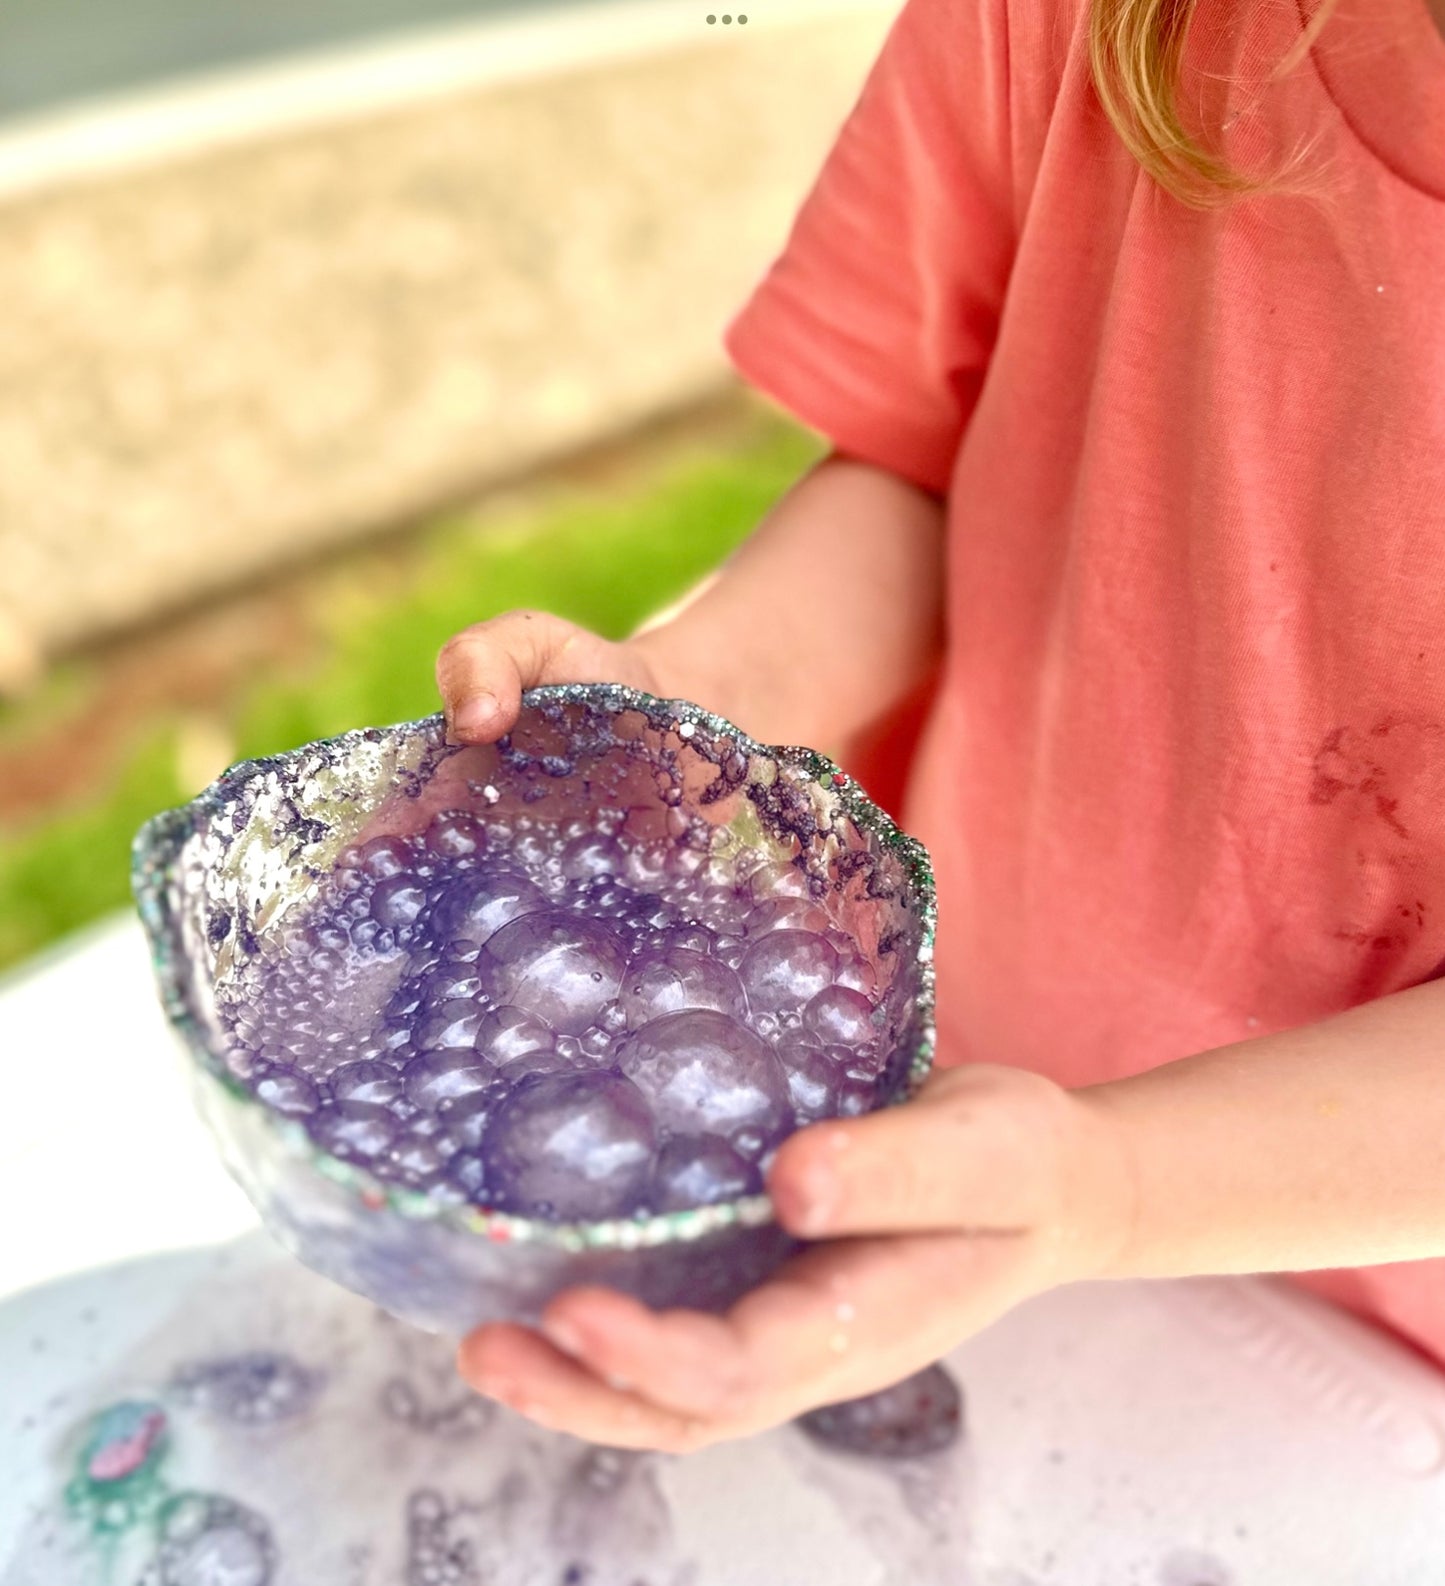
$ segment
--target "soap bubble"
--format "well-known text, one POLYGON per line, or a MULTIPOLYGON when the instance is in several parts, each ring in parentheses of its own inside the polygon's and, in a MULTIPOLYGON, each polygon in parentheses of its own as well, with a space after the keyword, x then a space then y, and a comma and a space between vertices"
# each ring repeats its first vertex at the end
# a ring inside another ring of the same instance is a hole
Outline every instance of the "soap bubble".
POLYGON ((858 991, 835 985, 821 991, 807 1003, 802 1015, 804 1028, 822 1045, 836 1044, 859 1049, 877 1037, 879 1031, 872 1021, 873 1005, 858 991))
POLYGON ((319 1093, 317 1087, 307 1076, 288 1066, 280 1065, 270 1068, 256 1086, 256 1095, 268 1106, 285 1115, 300 1115, 313 1112, 319 1104, 319 1093))
POLYGON ((561 1034, 580 1034, 592 1024, 603 1005, 617 997, 627 962, 626 944, 618 933, 601 922, 560 910, 548 910, 520 917, 493 935, 477 965, 484 989, 496 1003, 510 1003, 543 1019, 561 1034))
POLYGON ((389 1061, 396 1062, 402 1061, 400 1055, 404 1050, 411 1051, 411 1031, 409 1018, 399 1021, 394 1021, 389 1018, 380 1031, 379 1040, 387 1054, 389 1061))
POLYGON ((447 1160, 447 1153, 432 1139, 409 1133, 397 1138, 386 1153, 385 1163, 399 1178, 413 1187, 424 1187, 440 1173, 447 1160))
POLYGON ((761 1179, 754 1166, 722 1139, 706 1135, 674 1136, 664 1145, 658 1156, 651 1199, 656 1211, 682 1210, 726 1201, 761 1190, 761 1179))
POLYGON ((474 855, 485 846, 485 833, 480 823, 465 812, 449 811, 436 816, 427 830, 425 841, 429 851, 438 858, 454 862, 474 855))
POLYGON ((480 1200, 487 1183, 487 1172, 485 1160, 482 1156, 473 1152, 462 1151, 456 1154, 447 1164, 446 1175, 449 1182, 462 1193, 465 1200, 475 1204, 480 1200))
POLYGON ((494 1078, 495 1070, 491 1063, 471 1049, 447 1049, 424 1052, 408 1063, 402 1074, 405 1095, 410 1102, 427 1110, 437 1110, 443 1103, 482 1089, 494 1078))
POLYGON ((616 1035, 626 1028, 627 1022, 625 1012, 620 1001, 614 1000, 605 1004, 599 1009, 596 1021, 599 1028, 611 1035, 616 1035))
POLYGON ((420 999, 429 1009, 435 1009, 450 1000, 470 1000, 480 993, 480 980, 473 965, 448 958, 441 962, 427 974, 422 983, 420 999))
POLYGON ((583 885, 580 901, 588 916, 619 920, 635 920, 654 906, 651 899, 613 878, 605 877, 583 885))
POLYGON ((252 1049, 236 1039, 225 1051, 222 1057, 223 1065, 232 1076, 243 1081, 250 1081, 257 1077, 258 1054, 252 1049))
POLYGON ((350 943, 350 935, 341 924, 333 920, 324 920, 313 925, 310 930, 310 938, 318 947, 333 950, 342 950, 350 943))
POLYGON ((329 1083, 333 1096, 339 1101, 362 1102, 385 1106, 395 1101, 401 1093, 401 1081, 396 1071, 391 1065, 378 1061, 359 1060, 343 1064, 330 1075, 329 1083))
POLYGON ((486 1009, 474 1001, 463 999, 450 999, 426 1013, 416 1028, 415 1043, 421 1050, 469 1049, 473 1046, 486 1009))
POLYGON ((776 1012, 786 1008, 799 1008, 832 983, 838 956, 831 945, 818 934, 796 929, 780 929, 769 933, 752 944, 741 961, 738 972, 751 1006, 755 1010, 776 1012))
POLYGON ((399 872, 380 882, 372 895, 371 912, 374 919, 382 926, 394 929, 404 929, 415 923, 426 907, 427 897, 425 889, 414 876, 399 872))
POLYGON ((594 1072, 605 1066, 588 1059, 578 1048, 564 1051, 564 1043, 569 1038, 560 1038, 555 1047, 524 1054, 510 1066, 509 1073, 513 1077, 536 1073, 554 1074, 559 1073, 594 1072))
POLYGON ((820 1046, 807 1040, 790 1037, 778 1045, 778 1054, 786 1073, 790 1098, 800 1125, 831 1116, 835 1110, 842 1076, 837 1066, 820 1046))
POLYGON ((708 861, 708 854, 705 846, 695 846, 684 840, 670 851, 667 863, 669 876, 676 881, 686 881, 698 875, 708 861))
POLYGON ((549 908, 547 898, 534 883, 519 872, 503 870, 469 874, 446 887, 437 906, 436 917, 443 939, 485 942, 509 923, 530 912, 549 908))
POLYGON ((511 857, 528 872, 534 872, 541 869, 551 853, 551 848, 546 838, 539 833, 533 832, 518 837, 512 845, 511 857))
POLYGON ((747 914, 745 928, 750 940, 774 931, 787 929, 808 931, 822 935, 828 931, 832 919, 821 905, 793 896, 760 903, 747 914))
POLYGON ((499 1067, 507 1067, 524 1055, 551 1048, 554 1043, 554 1032, 544 1020, 520 1007, 510 1004, 503 1004, 490 1010, 479 1023, 475 1039, 476 1050, 499 1067))
POLYGON ((866 1080, 844 1074, 839 1084, 835 1106, 837 1116, 844 1117, 860 1116, 873 1110, 877 1100, 877 1084, 875 1080, 866 1080))
POLYGON ((364 874, 377 881, 385 880, 415 867, 416 856, 403 838, 385 836, 371 839, 361 847, 359 854, 359 867, 364 874))
POLYGON ((628 1028, 634 1030, 662 1015, 691 1008, 713 1009, 741 1019, 746 1013, 746 1002, 742 986, 734 972, 721 962, 691 948, 673 947, 639 955, 630 965, 623 980, 619 1000, 628 1028))
POLYGON ((588 831, 587 836, 577 837, 562 850, 562 875, 574 882, 585 882, 601 875, 615 875, 622 866, 622 853, 614 840, 600 831, 588 831))
POLYGON ((750 1162, 758 1162, 768 1147, 776 1137, 776 1132, 771 1134, 754 1125, 749 1125, 732 1132, 730 1139, 732 1146, 741 1157, 750 1162))
POLYGON ((665 845, 648 843, 630 846, 624 850, 622 861, 622 875, 631 887, 655 895, 667 872, 668 849, 665 845))
POLYGON ((885 1050, 881 1043, 875 1042, 858 1048, 832 1044, 825 1049, 829 1057, 844 1075, 851 1079, 871 1082, 877 1079, 883 1065, 885 1050))
POLYGON ((599 1062, 610 1059, 613 1041, 612 1035, 599 1025, 593 1025, 578 1038, 580 1049, 585 1056, 599 1062))
POLYGON ((836 984, 872 997, 876 995, 879 984, 878 972, 859 953, 840 950, 840 961, 835 977, 836 984))
POLYGON ((808 898, 811 894, 808 877, 798 865, 785 863, 760 864, 751 871, 747 881, 747 892, 756 904, 783 898, 808 898))
POLYGON ((492 1077, 479 1087, 441 1098, 436 1113, 422 1113, 411 1125, 412 1132, 419 1134, 436 1133, 442 1131, 460 1146, 473 1150, 479 1150, 488 1122, 499 1105, 511 1094, 512 1086, 508 1081, 492 1077))
POLYGON ((715 938, 712 949, 713 955, 731 968, 736 969, 749 945, 743 937, 733 934, 721 934, 715 938))
POLYGON ((655 1125, 645 1099, 634 1084, 612 1073, 594 1073, 530 1076, 521 1080, 493 1115, 485 1134, 482 1154, 489 1167, 492 1188, 517 1210, 567 1219, 624 1215, 638 1204, 647 1188, 656 1149, 655 1125))
POLYGON ((397 1131, 397 1123, 385 1108, 367 1103, 347 1102, 323 1109, 314 1116, 310 1125, 313 1136, 323 1148, 338 1156, 369 1159, 380 1155, 392 1143, 397 1131))
POLYGON ((680 1132, 726 1133, 755 1125, 770 1133, 784 1130, 791 1121, 786 1079, 776 1056, 756 1035, 722 1013, 712 1010, 690 1010, 660 1017, 626 1039, 618 1054, 618 1065, 651 1102, 660 1126, 680 1132))

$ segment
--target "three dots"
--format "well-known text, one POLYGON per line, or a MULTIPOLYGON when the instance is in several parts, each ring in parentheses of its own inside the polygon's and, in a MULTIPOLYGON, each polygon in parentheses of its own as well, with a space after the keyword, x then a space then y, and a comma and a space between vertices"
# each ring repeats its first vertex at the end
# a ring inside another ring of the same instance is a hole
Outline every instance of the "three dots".
MULTIPOLYGON (((729 14, 724 14, 720 17, 714 14, 707 14, 706 20, 709 25, 714 24, 720 21, 725 25, 730 23, 735 19, 729 14)), ((741 25, 747 23, 747 17, 743 14, 737 14, 736 21, 741 25)))

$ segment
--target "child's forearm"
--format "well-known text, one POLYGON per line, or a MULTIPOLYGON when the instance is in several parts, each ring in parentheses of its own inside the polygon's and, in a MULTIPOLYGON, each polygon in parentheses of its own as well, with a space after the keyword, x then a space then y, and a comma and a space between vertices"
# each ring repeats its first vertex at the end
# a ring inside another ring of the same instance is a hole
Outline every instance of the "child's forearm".
POLYGON ((802 477, 772 508, 727 564, 677 615, 642 632, 635 641, 670 692, 711 705, 763 742, 803 742, 831 752, 913 689, 926 675, 942 646, 944 506, 939 499, 876 467, 832 454, 802 477))
POLYGON ((1126 1232, 1103 1276, 1127 1277, 1300 1270, 1373 1264, 1445 1255, 1445 982, 1433 982, 1368 1003, 1306 1028, 1245 1041, 1074 1094, 1114 1124, 1133 1183, 1126 1232))

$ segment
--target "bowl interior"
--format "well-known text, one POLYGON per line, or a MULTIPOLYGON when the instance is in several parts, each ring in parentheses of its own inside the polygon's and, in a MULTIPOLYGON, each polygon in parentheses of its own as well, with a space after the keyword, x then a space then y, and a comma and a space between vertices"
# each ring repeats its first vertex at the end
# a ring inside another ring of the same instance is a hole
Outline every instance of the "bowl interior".
POLYGON ((136 890, 167 1008, 198 1060, 221 1082, 249 1098, 225 1065, 229 1043, 221 1007, 243 1000, 266 959, 308 907, 345 847, 380 836, 420 832, 442 811, 464 810, 492 820, 525 813, 542 834, 605 816, 636 836, 694 854, 700 874, 739 876, 762 864, 788 869, 790 885, 826 909, 877 975, 888 1057, 877 1091, 880 1105, 909 1095, 931 1063, 933 890, 926 856, 831 761, 808 750, 766 748, 698 707, 601 684, 529 690, 516 729, 494 746, 447 745, 440 717, 351 733, 233 768, 190 804, 150 821, 136 843, 136 890))

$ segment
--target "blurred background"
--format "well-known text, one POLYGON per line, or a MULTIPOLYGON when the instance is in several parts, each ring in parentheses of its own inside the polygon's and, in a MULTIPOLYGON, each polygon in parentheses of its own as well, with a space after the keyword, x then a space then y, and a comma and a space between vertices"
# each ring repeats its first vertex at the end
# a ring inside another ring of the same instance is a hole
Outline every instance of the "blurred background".
POLYGON ((0 13, 0 970, 128 902, 128 843, 147 815, 192 795, 229 763, 354 726, 395 721, 434 710, 434 651, 459 626, 519 604, 546 607, 615 635, 680 594, 727 553, 824 445, 739 385, 721 353, 721 329, 769 262, 856 92, 896 7, 811 0, 751 0, 725 23, 715 0, 309 0, 12 0, 0 13))

